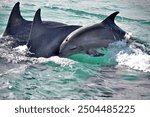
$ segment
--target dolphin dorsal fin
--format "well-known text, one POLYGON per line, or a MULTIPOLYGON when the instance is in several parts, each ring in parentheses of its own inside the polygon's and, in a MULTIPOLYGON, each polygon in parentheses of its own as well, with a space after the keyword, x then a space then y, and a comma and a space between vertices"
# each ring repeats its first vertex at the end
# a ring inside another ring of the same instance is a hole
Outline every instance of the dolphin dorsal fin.
POLYGON ((36 38, 36 36, 41 34, 44 30, 44 26, 42 21, 41 18, 41 9, 38 9, 35 14, 31 28, 29 38, 30 39, 36 38))
POLYGON ((24 19, 23 19, 22 15, 21 17, 20 8, 20 2, 17 2, 13 8, 10 15, 8 23, 8 25, 11 24, 15 24, 21 22, 26 20, 24 19))
POLYGON ((11 28, 15 27, 16 25, 21 23, 25 21, 27 21, 21 16, 20 9, 20 2, 17 2, 14 6, 11 12, 8 22, 7 26, 3 35, 6 36, 6 35, 10 35, 11 34, 10 29, 11 28))
POLYGON ((110 15, 104 20, 103 21, 104 24, 110 24, 111 23, 116 24, 114 22, 115 18, 119 12, 117 12, 119 11, 115 12, 110 15))
POLYGON ((36 24, 41 24, 42 23, 41 16, 41 9, 38 9, 35 14, 33 21, 33 25, 36 24))

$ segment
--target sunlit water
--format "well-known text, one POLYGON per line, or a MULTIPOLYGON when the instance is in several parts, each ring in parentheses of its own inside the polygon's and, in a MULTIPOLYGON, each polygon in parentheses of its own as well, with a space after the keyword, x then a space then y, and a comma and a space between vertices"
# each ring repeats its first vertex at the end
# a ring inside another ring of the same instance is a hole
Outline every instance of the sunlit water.
MULTIPOLYGON (((137 48, 135 48, 131 45, 128 45, 124 42, 117 42, 110 44, 108 48, 100 51, 106 54, 104 57, 94 57, 84 54, 79 54, 71 56, 68 58, 53 57, 47 58, 31 58, 25 56, 26 46, 21 46, 12 49, 8 46, 10 42, 6 38, 0 40, 0 99, 150 99, 150 55, 137 48)), ((150 33, 149 35, 150 27, 150 4, 149 0, 139 1, 141 0, 114 0, 116 1, 108 0, 43 0, 42 2, 39 0, 20 0, 21 4, 21 13, 25 19, 32 20, 35 12, 38 8, 42 8, 42 19, 45 20, 57 21, 71 24, 84 25, 88 25, 100 22, 110 14, 115 11, 120 11, 120 14, 116 18, 116 23, 123 29, 137 37, 146 43, 148 48, 150 45, 150 33)), ((4 0, 0 2, 0 34, 2 34, 7 24, 8 17, 13 6, 18 0, 4 0)))

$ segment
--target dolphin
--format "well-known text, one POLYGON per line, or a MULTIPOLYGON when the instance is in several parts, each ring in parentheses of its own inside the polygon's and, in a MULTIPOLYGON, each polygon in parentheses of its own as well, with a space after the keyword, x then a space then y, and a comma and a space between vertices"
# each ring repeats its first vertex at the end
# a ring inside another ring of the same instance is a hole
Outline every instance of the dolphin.
MULTIPOLYGON (((8 22, 7 26, 3 34, 3 36, 9 36, 13 37, 14 43, 13 47, 14 45, 14 47, 20 45, 24 45, 26 44, 28 40, 31 27, 32 23, 32 21, 28 21, 24 19, 21 15, 20 10, 20 2, 17 2, 14 6, 11 12, 8 22)), ((48 27, 62 26, 66 25, 66 24, 58 22, 48 21, 43 21, 43 24, 48 27)))
POLYGON ((109 47, 108 46, 109 44, 114 42, 116 41, 123 40, 127 40, 127 42, 132 38, 133 41, 134 39, 132 36, 123 30, 118 26, 115 24, 114 20, 116 16, 119 12, 117 12, 119 11, 115 12, 110 15, 104 20, 100 23, 95 24, 90 26, 82 27, 74 31, 67 36, 62 43, 60 47, 59 54, 59 56, 64 56, 62 57, 68 56, 72 54, 79 53, 85 53, 89 54, 93 56, 103 56, 104 54, 97 52, 96 49, 101 48, 109 47))
POLYGON ((53 27, 49 27, 45 26, 41 19, 40 12, 41 14, 41 9, 38 9, 36 13, 35 14, 33 22, 29 36, 28 43, 27 41, 27 46, 29 49, 29 56, 38 57, 46 57, 57 56, 59 53, 59 48, 64 39, 72 32, 77 29, 81 27, 82 26, 74 25, 61 25, 53 27))

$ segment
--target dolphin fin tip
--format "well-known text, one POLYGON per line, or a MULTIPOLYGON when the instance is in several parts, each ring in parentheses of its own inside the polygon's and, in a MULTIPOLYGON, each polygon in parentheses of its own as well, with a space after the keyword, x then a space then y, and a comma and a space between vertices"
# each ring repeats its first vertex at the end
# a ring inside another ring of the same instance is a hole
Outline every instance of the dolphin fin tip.
POLYGON ((11 13, 12 14, 18 13, 16 14, 20 13, 20 2, 17 2, 14 6, 11 13))
POLYGON ((106 18, 103 22, 107 24, 109 22, 113 22, 114 23, 115 18, 117 15, 118 13, 119 15, 119 11, 117 11, 113 13, 106 18))
POLYGON ((36 11, 35 16, 42 14, 41 13, 41 9, 40 8, 36 11))
POLYGON ((20 8, 20 2, 17 2, 14 6, 11 12, 9 20, 10 20, 10 23, 17 23, 15 22, 17 18, 18 19, 20 19, 16 21, 25 21, 24 20, 22 16, 21 17, 20 8))
POLYGON ((41 8, 40 7, 37 11, 37 12, 41 12, 41 8))
POLYGON ((33 22, 42 22, 41 17, 41 9, 40 8, 36 11, 33 22))
POLYGON ((20 4, 19 0, 16 4, 16 5, 20 5, 20 4))
POLYGON ((111 14, 114 16, 114 19, 117 15, 118 14, 121 12, 117 11, 111 14))

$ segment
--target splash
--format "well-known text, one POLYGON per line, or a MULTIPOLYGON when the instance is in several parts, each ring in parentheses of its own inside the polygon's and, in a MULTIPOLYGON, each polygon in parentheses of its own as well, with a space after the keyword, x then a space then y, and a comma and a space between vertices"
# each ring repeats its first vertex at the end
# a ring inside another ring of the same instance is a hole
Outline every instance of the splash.
MULTIPOLYGON (((84 62, 91 63, 92 60, 92 64, 106 65, 110 65, 118 63, 117 66, 126 66, 133 69, 138 70, 145 72, 150 72, 150 55, 147 54, 143 52, 140 48, 136 48, 131 45, 129 46, 128 47, 125 41, 117 41, 119 42, 115 42, 109 45, 108 50, 102 53, 106 53, 104 57, 96 57, 98 58, 92 57, 86 57, 88 56, 83 54, 78 56, 74 58, 76 58, 78 62, 84 62), (114 62, 115 61, 117 62, 114 62)), ((3 58, 7 59, 8 62, 17 63, 35 64, 38 63, 46 63, 50 61, 60 65, 63 66, 68 66, 76 63, 77 62, 69 58, 61 58, 57 56, 46 58, 41 57, 39 58, 25 56, 28 51, 28 50, 26 45, 22 46, 19 46, 15 48, 11 48, 10 45, 11 45, 11 41, 8 41, 6 37, 6 40, 1 39, 0 50, 0 54, 1 58, 3 58)))
POLYGON ((116 60, 117 63, 119 63, 115 66, 125 66, 131 68, 135 70, 137 70, 145 72, 150 72, 150 55, 149 55, 142 50, 144 50, 143 48, 147 48, 143 45, 142 46, 144 47, 142 48, 138 48, 136 47, 132 44, 128 46, 127 47, 127 43, 124 41, 118 41, 116 42, 115 42, 109 45, 108 50, 111 55, 111 58, 116 60))
POLYGON ((15 51, 21 54, 25 54, 28 50, 27 46, 25 45, 21 46, 19 46, 13 49, 15 51))
POLYGON ((61 64, 63 66, 70 65, 76 63, 76 62, 70 59, 66 58, 61 58, 57 56, 53 56, 55 57, 50 57, 50 60, 56 62, 54 63, 61 64))
POLYGON ((136 48, 134 48, 131 46, 128 47, 130 48, 126 48, 126 49, 119 52, 116 56, 116 60, 118 63, 118 65, 126 66, 136 70, 139 70, 145 72, 150 72, 150 55, 149 55, 145 53, 140 49, 136 48))
POLYGON ((60 64, 62 66, 70 65, 74 63, 75 63, 75 61, 65 58, 61 58, 57 56, 55 56, 47 58, 39 57, 40 58, 30 57, 26 56, 26 55, 29 51, 26 45, 21 46, 23 45, 21 45, 14 48, 11 48, 12 39, 9 37, 5 37, 3 38, 1 34, 0 37, 2 37, 0 41, 0 57, 3 58, 4 58, 8 61, 6 62, 17 63, 24 63, 31 64, 42 63, 46 63, 50 61, 55 62, 53 63, 60 64))
MULTIPOLYGON (((63 66, 69 65, 75 63, 74 61, 66 58, 61 58, 57 56, 52 56, 54 57, 44 58, 45 57, 33 58, 35 57, 30 58, 31 61, 35 60, 34 61, 36 60, 37 63, 46 63, 50 61, 55 62, 57 64, 61 64, 63 66)), ((24 60, 28 58, 29 60, 29 57, 25 57, 26 53, 28 53, 28 49, 26 45, 22 45, 24 46, 19 46, 13 49, 17 54, 18 52, 18 56, 20 53, 20 55, 24 55, 24 60)))

